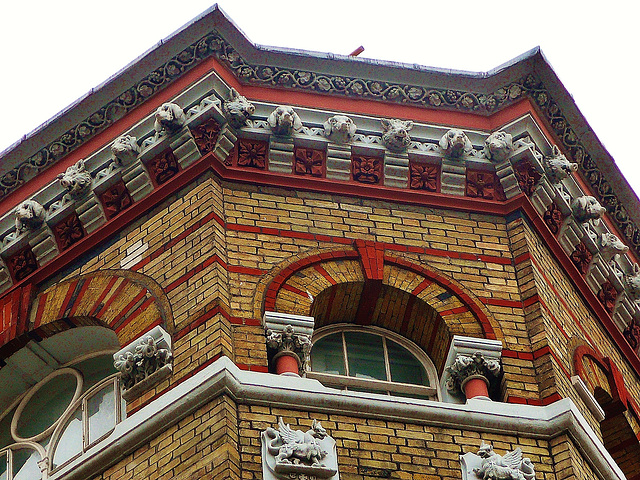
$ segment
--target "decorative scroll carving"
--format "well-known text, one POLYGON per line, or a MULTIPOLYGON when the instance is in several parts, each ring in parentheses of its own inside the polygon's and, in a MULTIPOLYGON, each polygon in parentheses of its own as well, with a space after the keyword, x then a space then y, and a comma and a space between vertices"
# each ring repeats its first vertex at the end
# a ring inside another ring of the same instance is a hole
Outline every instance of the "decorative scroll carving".
POLYGON ((196 144, 201 154, 205 154, 214 150, 219 135, 221 130, 221 125, 213 118, 208 119, 208 120, 192 130, 192 134, 196 144))
POLYGON ((124 182, 120 181, 109 188, 99 196, 107 219, 110 219, 133 204, 133 200, 126 187, 124 182))
POLYGON ((177 160, 171 150, 166 150, 161 153, 148 162, 147 168, 152 179, 157 186, 167 181, 179 172, 179 166, 177 160))
POLYGON ((125 166, 131 164, 136 160, 140 150, 139 146, 138 146, 136 137, 128 135, 122 135, 114 141, 111 147, 111 151, 117 163, 121 166, 125 166))
POLYGON ((255 106, 247 100, 247 98, 241 95, 233 88, 231 88, 230 95, 230 101, 224 102, 223 107, 224 112, 230 125, 235 128, 240 128, 244 126, 249 118, 255 111, 255 106))
POLYGON ((486 158, 494 162, 500 162, 506 160, 513 150, 513 143, 511 134, 502 131, 498 131, 493 133, 486 139, 484 149, 484 154, 486 158))
POLYGON ((279 106, 268 116, 267 121, 275 135, 288 136, 293 135, 293 132, 302 129, 302 122, 299 116, 291 106, 279 106))
POLYGON ((325 159, 325 151, 307 148, 296 148, 294 154, 295 163, 294 170, 297 175, 308 175, 316 177, 322 177, 323 175, 325 159))
POLYGON ((238 149, 238 166, 257 168, 260 169, 266 169, 267 160, 268 144, 262 141, 245 139, 240 139, 238 149))
POLYGON ((438 190, 439 171, 439 166, 433 164, 414 162, 410 162, 409 165, 410 177, 410 181, 409 185, 411 189, 424 190, 435 192, 438 190))
POLYGON ((262 444, 262 450, 263 476, 265 480, 285 479, 291 480, 331 479, 337 474, 337 458, 334 440, 327 433, 320 423, 313 419, 312 428, 304 432, 300 430, 294 430, 279 417, 277 430, 269 427, 261 434, 262 444))
POLYGON ((482 198, 490 200, 504 200, 505 196, 499 180, 495 174, 490 172, 471 170, 466 170, 466 182, 465 195, 469 197, 478 198, 482 198))
POLYGON ((556 235, 558 234, 564 218, 560 209, 553 201, 544 213, 543 215, 543 219, 545 223, 553 234, 556 235))
POLYGON ((548 179, 554 184, 560 183, 565 178, 569 176, 578 169, 578 164, 570 162, 560 151, 558 147, 555 144, 552 148, 552 156, 544 158, 544 169, 548 179))
POLYGON ((381 122, 383 129, 382 142, 386 147, 388 149, 395 152, 403 152, 410 146, 411 138, 408 132, 413 128, 413 122, 396 119, 382 119, 381 122))
POLYGON ((83 226, 75 212, 74 212, 53 227, 52 229, 60 250, 64 250, 83 238, 85 236, 85 232, 83 226))
POLYGON ((445 154, 447 156, 451 158, 458 158, 465 154, 469 154, 473 149, 472 143, 464 132, 459 129, 451 129, 442 136, 439 142, 440 147, 445 154))
POLYGON ((585 195, 574 199, 571 205, 573 215, 576 220, 581 223, 596 221, 602 217, 606 211, 594 197, 585 195))
POLYGON ((161 368, 170 363, 172 359, 172 355, 169 349, 158 348, 155 340, 152 336, 148 336, 140 341, 133 352, 129 351, 120 355, 114 363, 115 368, 120 372, 122 383, 125 389, 130 389, 136 384, 142 381, 150 376, 161 368))
POLYGON ((446 368, 446 372, 449 377, 446 383, 447 390, 452 393, 457 394, 464 393, 463 387, 465 382, 473 377, 483 377, 489 384, 499 376, 501 372, 501 368, 500 364, 497 360, 487 359, 479 351, 470 356, 464 355, 458 355, 452 365, 446 368))
POLYGON ((324 134, 330 140, 335 143, 349 143, 352 139, 354 134, 356 133, 357 127, 353 120, 347 116, 343 115, 334 115, 327 120, 324 124, 324 134))
POLYGON ((588 268, 591 262, 593 256, 584 243, 581 242, 576 245, 574 252, 570 256, 570 258, 579 271, 584 275, 588 272, 588 268))
POLYGON ((353 179, 359 182, 369 184, 379 184, 382 177, 382 170, 383 160, 378 157, 374 157, 359 155, 352 155, 352 171, 353 179))
POLYGON ((599 300, 605 308, 610 314, 613 313, 618 295, 618 293, 616 289, 609 281, 605 281, 601 286, 601 288, 597 295, 599 300))
POLYGON ((17 233, 21 234, 28 231, 32 231, 38 229, 44 221, 45 217, 45 212, 44 207, 34 200, 26 200, 17 206, 15 213, 15 224, 17 233))
POLYGON ((13 279, 17 282, 22 280, 39 268, 36 258, 29 245, 13 254, 6 262, 13 279))
POLYGON ((69 195, 73 198, 78 197, 90 190, 92 179, 90 173, 85 168, 84 160, 81 159, 77 162, 66 169, 65 173, 57 175, 57 178, 60 182, 61 186, 67 190, 69 195))
POLYGON ((154 128, 157 134, 161 135, 164 134, 173 134, 180 130, 186 123, 186 116, 182 108, 178 105, 174 103, 164 103, 155 111, 155 117, 154 128))
POLYGON ((514 171, 521 191, 528 196, 532 195, 541 177, 541 175, 535 167, 527 160, 523 160, 516 165, 514 171))
POLYGON ((298 359, 299 373, 303 374, 307 369, 311 347, 312 345, 310 336, 305 334, 296 333, 295 328, 290 325, 286 325, 283 330, 279 331, 268 329, 265 331, 267 347, 274 352, 274 359, 284 354, 292 355, 298 359))
POLYGON ((492 445, 482 442, 477 454, 467 453, 461 457, 463 474, 462 476, 463 480, 535 480, 535 467, 529 458, 524 457, 522 452, 519 447, 514 450, 503 455, 497 454, 493 449, 492 445))

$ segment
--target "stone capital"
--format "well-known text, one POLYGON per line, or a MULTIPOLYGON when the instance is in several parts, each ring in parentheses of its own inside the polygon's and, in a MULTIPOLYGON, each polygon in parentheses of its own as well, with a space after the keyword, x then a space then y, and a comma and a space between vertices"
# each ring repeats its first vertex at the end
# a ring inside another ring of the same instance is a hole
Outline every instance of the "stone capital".
POLYGON ((488 389, 501 373, 501 366, 498 360, 492 359, 488 359, 480 352, 478 351, 471 355, 458 355, 455 359, 452 365, 446 368, 446 372, 448 376, 446 385, 449 392, 453 394, 463 394, 469 397, 466 387, 467 383, 475 379, 480 379, 485 382, 488 389))
POLYGON ((265 328, 266 344, 276 369, 277 373, 298 374, 303 374, 307 369, 312 344, 311 339, 313 331, 313 317, 309 317, 271 312, 265 312, 263 319, 265 328), (291 362, 291 358, 295 359, 295 367, 291 362))

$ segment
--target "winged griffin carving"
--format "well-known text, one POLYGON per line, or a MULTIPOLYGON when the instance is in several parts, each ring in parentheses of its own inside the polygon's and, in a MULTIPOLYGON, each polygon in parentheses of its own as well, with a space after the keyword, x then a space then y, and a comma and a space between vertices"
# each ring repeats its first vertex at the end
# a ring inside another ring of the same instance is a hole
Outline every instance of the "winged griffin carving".
POLYGON ((473 472, 478 479, 485 480, 535 480, 535 475, 534 466, 529 458, 524 458, 521 450, 519 447, 514 450, 503 455, 497 454, 493 449, 492 445, 483 442, 479 448, 477 456, 481 459, 480 464, 478 468, 473 468, 473 472))
POLYGON ((269 472, 264 478, 285 478, 289 479, 316 478, 332 478, 337 472, 337 465, 335 457, 335 442, 330 438, 320 422, 313 420, 312 428, 305 432, 293 429, 279 417, 278 422, 278 430, 270 427, 263 432, 263 466, 266 460, 269 472))

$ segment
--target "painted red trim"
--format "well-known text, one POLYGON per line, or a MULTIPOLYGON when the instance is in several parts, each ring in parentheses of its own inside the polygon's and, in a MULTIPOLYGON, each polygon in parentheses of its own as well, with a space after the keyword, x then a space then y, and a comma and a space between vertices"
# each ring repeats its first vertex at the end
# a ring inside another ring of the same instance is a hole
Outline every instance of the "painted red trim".
POLYGON ((78 283, 79 279, 71 282, 67 284, 67 292, 59 310, 57 314, 57 318, 65 317, 65 313, 68 307, 76 287, 78 283))
POLYGON ((519 309, 523 308, 523 303, 519 301, 508 300, 504 299, 484 297, 479 297, 479 299, 483 304, 488 305, 507 307, 515 308, 519 308, 519 309))
MULTIPOLYGON (((141 304, 139 308, 128 317, 119 325, 115 328, 115 332, 118 333, 136 318, 150 307, 155 301, 155 297, 150 297, 141 304)), ((115 325, 119 319, 116 318, 111 324, 111 326, 115 325)))
POLYGON ((69 316, 74 316, 81 302, 81 301, 90 285, 95 277, 85 277, 82 285, 77 297, 73 303, 69 312, 69 316))
POLYGON ((119 277, 114 276, 108 283, 101 293, 91 310, 90 313, 91 316, 95 316, 98 310, 102 308, 101 306, 104 299, 111 290, 119 277))
POLYGON ((34 326, 33 327, 34 329, 39 327, 47 300, 48 292, 44 292, 39 298, 38 303, 38 308, 34 322, 34 326))
MULTIPOLYGON (((120 284, 115 291, 103 306, 96 311, 95 311, 94 315, 99 318, 100 314, 105 311, 107 311, 110 306, 114 301, 117 298, 121 295, 123 290, 127 286, 131 283, 128 279, 124 278, 120 284)), ((123 277, 118 277, 121 278, 123 277)))

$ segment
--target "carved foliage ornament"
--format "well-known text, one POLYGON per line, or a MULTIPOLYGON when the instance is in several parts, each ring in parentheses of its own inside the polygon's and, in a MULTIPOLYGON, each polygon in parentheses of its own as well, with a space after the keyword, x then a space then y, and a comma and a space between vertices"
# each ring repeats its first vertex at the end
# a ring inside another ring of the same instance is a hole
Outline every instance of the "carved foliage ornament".
POLYGON ((353 179, 359 182, 369 184, 379 184, 382 177, 382 170, 383 160, 378 157, 373 157, 361 155, 352 155, 352 173, 353 179))
POLYGON ((467 453, 461 457, 463 480, 535 480, 535 467, 529 458, 524 457, 522 452, 519 447, 512 451, 502 455, 496 453, 491 445, 482 442, 477 454, 467 453))
POLYGON ((618 298, 618 293, 616 289, 609 281, 605 281, 601 286, 601 288, 597 295, 599 300, 605 308, 610 314, 614 312, 617 296, 618 298))
POLYGON ((257 140, 244 139, 240 139, 238 149, 238 161, 237 159, 238 166, 249 167, 261 169, 265 169, 267 162, 268 144, 265 142, 257 140))
POLYGON ((299 480, 331 479, 337 477, 337 459, 335 442, 327 433, 320 423, 313 419, 312 428, 304 432, 300 430, 294 430, 279 417, 277 430, 269 427, 261 434, 262 446, 262 453, 263 475, 264 480, 274 480, 278 479, 299 480))
POLYGON ((75 212, 74 212, 53 227, 52 229, 60 250, 64 250, 83 238, 85 234, 83 226, 75 212))
POLYGON ((133 204, 133 200, 126 187, 123 181, 120 181, 109 188, 99 196, 107 219, 110 219, 133 204))
POLYGON ((446 383, 447 390, 455 394, 464 393, 463 386, 465 381, 473 377, 484 377, 489 384, 501 374, 501 367, 499 361, 491 359, 486 359, 480 352, 476 352, 472 356, 462 355, 458 355, 454 362, 451 366, 447 367, 446 372, 449 377, 446 383))
POLYGON ((432 164, 414 162, 410 162, 409 166, 410 174, 410 181, 409 185, 411 189, 424 190, 434 192, 438 190, 439 170, 439 166, 432 164))
POLYGON ((192 130, 192 134, 199 150, 203 155, 214 150, 221 128, 220 124, 213 118, 208 119, 208 120, 192 130))
POLYGON ((38 264, 36 258, 29 245, 14 254, 7 260, 7 265, 14 281, 21 281, 36 270, 38 269, 38 264))
POLYGON ((589 266, 593 257, 592 253, 587 248, 584 243, 581 242, 576 245, 574 252, 570 256, 570 258, 578 270, 584 275, 588 272, 589 266))
POLYGON ((556 235, 558 234, 564 218, 560 209, 553 201, 544 213, 543 215, 543 219, 545 223, 553 234, 556 235))
POLYGON ((625 338, 633 350, 637 351, 640 344, 640 325, 633 319, 627 326, 624 331, 623 334, 625 338))
POLYGON ((466 174, 466 182, 465 195, 469 197, 478 198, 483 198, 489 200, 504 200, 505 196, 499 180, 495 174, 490 172, 471 170, 467 169, 466 174))
POLYGON ((294 172, 299 175, 308 175, 316 177, 322 177, 323 173, 325 157, 324 151, 307 148, 296 148, 294 153, 295 163, 294 172))
POLYGON ((168 149, 149 161, 147 167, 153 182, 157 185, 159 185, 167 181, 179 172, 179 165, 172 151, 168 149))
POLYGON ((134 352, 127 352, 119 357, 114 363, 115 368, 120 372, 122 383, 126 389, 130 389, 136 384, 147 378, 158 370, 171 362, 172 358, 171 352, 167 349, 158 348, 153 337, 149 336, 142 339, 136 347, 134 352))
POLYGON ((306 370, 309 360, 309 356, 312 344, 309 335, 296 333, 295 328, 290 325, 286 325, 282 331, 276 331, 269 329, 265 331, 267 347, 275 352, 276 357, 285 353, 292 354, 298 359, 299 369, 299 373, 303 374, 306 370))
POLYGON ((518 163, 515 167, 515 173, 520 189, 528 196, 532 195, 536 186, 541 178, 541 175, 538 171, 529 161, 525 160, 518 163))

